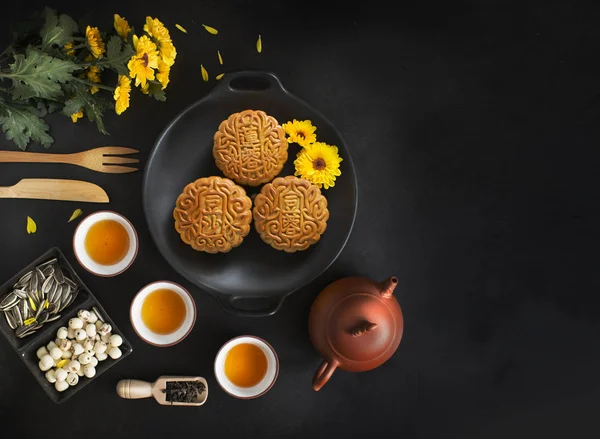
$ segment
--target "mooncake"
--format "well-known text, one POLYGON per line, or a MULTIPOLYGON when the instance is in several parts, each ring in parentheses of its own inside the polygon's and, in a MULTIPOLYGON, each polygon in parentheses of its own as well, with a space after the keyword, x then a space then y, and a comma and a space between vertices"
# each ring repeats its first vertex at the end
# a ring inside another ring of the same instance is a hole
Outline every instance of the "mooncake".
POLYGON ((326 230, 329 213, 327 206, 327 200, 318 187, 306 180, 291 176, 277 178, 271 183, 264 185, 254 200, 253 215, 255 227, 262 240, 276 249, 288 252, 293 252, 305 250, 320 240, 321 236, 326 230))
POLYGON ((241 112, 230 115, 227 120, 222 122, 214 136, 213 155, 217 166, 224 175, 242 185, 255 186, 272 181, 281 171, 288 157, 288 144, 283 130, 276 119, 259 110, 246 110, 241 112))
POLYGON ((211 177, 201 178, 187 185, 177 199, 173 215, 175 222, 175 228, 183 241, 195 250, 211 253, 228 252, 233 248, 239 246, 250 230, 252 202, 243 188, 227 178, 212 176, 211 177))

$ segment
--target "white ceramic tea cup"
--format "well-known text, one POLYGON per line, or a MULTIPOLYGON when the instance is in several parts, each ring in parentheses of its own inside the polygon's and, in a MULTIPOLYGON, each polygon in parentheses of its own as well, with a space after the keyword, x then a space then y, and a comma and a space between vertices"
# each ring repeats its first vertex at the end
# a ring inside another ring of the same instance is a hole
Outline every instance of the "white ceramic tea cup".
POLYGON ((214 372, 218 383, 225 392, 239 399, 251 399, 259 397, 268 392, 274 385, 279 373, 279 362, 277 354, 271 345, 261 338, 249 335, 244 335, 232 339, 223 345, 217 354, 214 365, 214 372), (256 385, 252 387, 241 387, 237 386, 230 381, 226 375, 224 370, 225 366, 225 360, 231 349, 235 346, 244 343, 252 344, 260 348, 265 355, 267 362, 267 370, 265 375, 261 381, 256 385))
POLYGON ((180 343, 193 329, 196 319, 196 307, 192 296, 185 288, 175 283, 167 281, 158 281, 147 285, 137 293, 132 302, 130 308, 130 320, 134 330, 139 337, 149 344, 159 347, 168 347, 180 343), (183 299, 186 309, 186 316, 181 326, 175 331, 169 334, 159 334, 152 331, 144 324, 142 317, 142 305, 149 294, 160 289, 167 289, 176 293, 183 299))
POLYGON ((82 267, 93 274, 102 277, 114 277, 126 271, 133 263, 137 255, 139 246, 137 233, 131 222, 123 216, 115 212, 109 211, 98 211, 84 218, 76 228, 73 238, 73 248, 75 256, 82 267), (104 265, 96 263, 88 254, 85 248, 85 241, 87 234, 92 226, 98 222, 105 220, 112 220, 117 222, 123 226, 127 232, 129 237, 129 248, 127 253, 122 260, 115 264, 111 265, 104 265))

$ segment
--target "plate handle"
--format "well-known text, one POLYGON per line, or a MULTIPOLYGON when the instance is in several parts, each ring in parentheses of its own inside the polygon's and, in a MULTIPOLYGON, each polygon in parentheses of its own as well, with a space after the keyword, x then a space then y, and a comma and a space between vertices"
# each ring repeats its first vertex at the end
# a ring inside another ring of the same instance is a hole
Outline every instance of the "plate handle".
POLYGON ((223 77, 210 93, 212 95, 220 95, 234 93, 279 93, 286 94, 287 90, 283 86, 280 80, 274 73, 259 71, 241 71, 237 72, 226 73, 223 77))
POLYGON ((253 297, 231 296, 230 297, 219 295, 217 297, 220 304, 229 312, 237 316, 248 317, 264 317, 272 315, 276 313, 283 303, 283 299, 274 299, 266 297, 253 297))

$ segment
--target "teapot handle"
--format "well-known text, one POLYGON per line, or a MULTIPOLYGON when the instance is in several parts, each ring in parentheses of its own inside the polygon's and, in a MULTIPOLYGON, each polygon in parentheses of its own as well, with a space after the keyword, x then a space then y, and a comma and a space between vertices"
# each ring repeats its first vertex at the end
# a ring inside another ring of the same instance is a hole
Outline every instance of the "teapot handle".
POLYGON ((329 362, 324 360, 313 378, 313 389, 318 392, 329 380, 338 366, 339 366, 339 362, 335 359, 334 359, 329 362))

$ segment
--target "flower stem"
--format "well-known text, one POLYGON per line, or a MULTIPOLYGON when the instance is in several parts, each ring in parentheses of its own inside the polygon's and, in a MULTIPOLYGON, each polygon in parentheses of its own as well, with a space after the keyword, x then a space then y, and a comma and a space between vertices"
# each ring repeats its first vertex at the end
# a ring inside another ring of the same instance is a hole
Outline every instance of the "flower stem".
POLYGON ((83 84, 94 87, 98 87, 98 88, 107 90, 113 92, 114 92, 115 88, 111 87, 98 83, 93 82, 83 79, 75 77, 73 79, 83 84))

